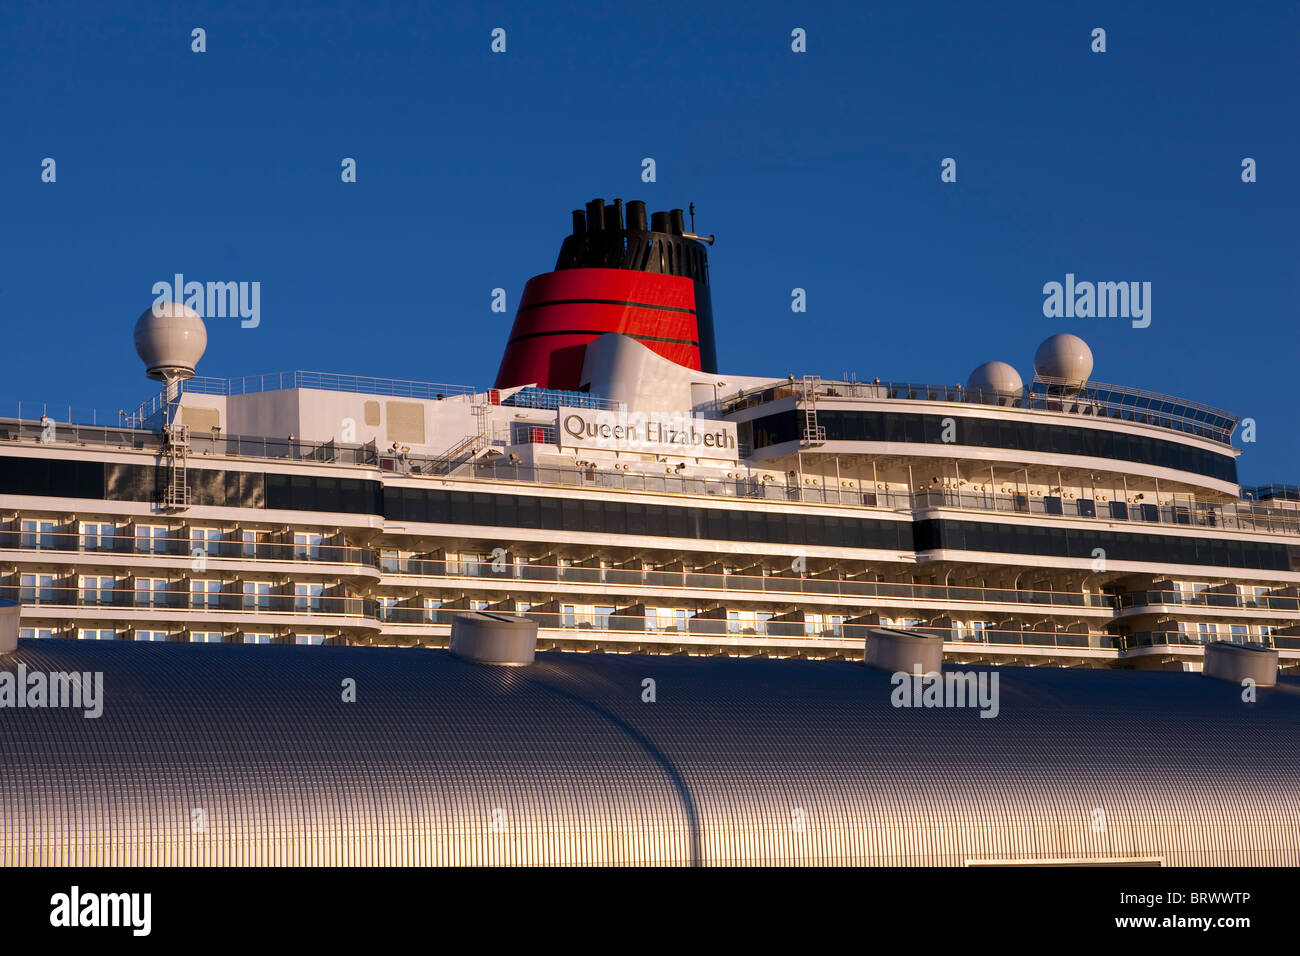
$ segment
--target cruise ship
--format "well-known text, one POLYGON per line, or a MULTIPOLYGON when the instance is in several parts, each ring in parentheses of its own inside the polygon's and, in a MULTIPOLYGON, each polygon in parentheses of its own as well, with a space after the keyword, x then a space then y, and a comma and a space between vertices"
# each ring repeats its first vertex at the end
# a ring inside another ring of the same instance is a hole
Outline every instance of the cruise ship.
POLYGON ((1233 414, 1189 400, 1092 380, 1093 354, 1078 336, 1055 333, 1029 355, 981 364, 962 385, 720 372, 708 274, 710 238, 687 230, 682 209, 649 215, 645 203, 595 200, 575 212, 554 269, 527 282, 491 388, 300 371, 230 378, 197 375, 206 340, 202 291, 148 307, 135 326, 135 345, 158 392, 116 423, 65 421, 26 406, 0 423, 0 597, 21 603, 21 638, 446 647, 453 619, 466 611, 508 611, 537 620, 539 649, 625 653, 860 659, 867 630, 885 626, 939 636, 948 662, 1199 670, 1207 643, 1230 642, 1274 648, 1283 673, 1300 666, 1300 490, 1286 485, 1246 488, 1238 483, 1233 414))

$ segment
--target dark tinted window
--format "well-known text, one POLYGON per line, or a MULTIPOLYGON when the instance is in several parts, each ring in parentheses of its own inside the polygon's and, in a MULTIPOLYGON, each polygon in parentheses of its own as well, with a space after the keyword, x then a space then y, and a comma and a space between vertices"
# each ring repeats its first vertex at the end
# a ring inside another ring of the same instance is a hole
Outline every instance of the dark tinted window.
MULTIPOLYGON (((384 513, 382 485, 377 481, 323 476, 292 476, 207 468, 189 468, 186 475, 193 503, 211 506, 376 514, 384 513)), ((160 469, 153 467, 112 463, 0 457, 0 494, 32 495, 126 501, 150 501, 158 498, 160 469)))
MULTIPOLYGON (((959 445, 1097 457, 1149 464, 1185 471, 1235 483, 1237 479, 1235 458, 1177 442, 1077 426, 956 417, 956 438, 959 445)), ((906 413, 837 410, 818 410, 818 423, 825 428, 828 440, 942 443, 943 416, 906 413)), ((800 439, 802 412, 786 411, 753 420, 754 445, 759 448, 800 439)))
POLYGON ((634 501, 576 500, 404 488, 399 493, 389 488, 384 495, 385 517, 395 520, 568 530, 608 534, 642 534, 667 537, 854 548, 912 550, 912 527, 910 523, 850 517, 754 512, 658 505, 634 501))
POLYGON ((947 549, 1091 559, 1095 549, 1102 549, 1109 560, 1177 564, 1193 564, 1289 571, 1290 563, 1287 546, 1280 544, 1140 533, 1059 529, 1038 526, 928 519, 913 524, 917 551, 947 549))
POLYGON ((0 493, 23 495, 103 499, 105 495, 105 465, 101 462, 70 461, 15 457, 11 458, 0 458, 0 493))

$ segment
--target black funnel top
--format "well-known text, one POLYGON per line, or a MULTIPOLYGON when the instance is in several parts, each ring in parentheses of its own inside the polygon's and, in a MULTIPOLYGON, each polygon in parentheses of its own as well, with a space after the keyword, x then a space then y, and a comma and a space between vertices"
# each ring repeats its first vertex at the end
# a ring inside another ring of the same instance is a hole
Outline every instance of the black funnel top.
POLYGON ((650 216, 650 228, 646 228, 646 205, 637 199, 627 203, 625 217, 623 200, 616 199, 608 205, 598 197, 587 203, 585 209, 574 210, 572 232, 564 240, 555 267, 556 271, 581 268, 610 268, 684 277, 694 281, 702 370, 716 373, 717 364, 709 287, 707 247, 701 242, 684 235, 683 210, 657 211, 650 216))
POLYGON ((685 237, 682 210, 654 212, 651 217, 651 228, 646 228, 646 203, 634 200, 626 204, 626 222, 624 222, 624 202, 620 198, 607 205, 603 199, 594 199, 586 205, 586 210, 573 210, 573 232, 564 239, 555 270, 590 267, 617 268, 687 277, 708 284, 707 247, 701 242, 685 237))

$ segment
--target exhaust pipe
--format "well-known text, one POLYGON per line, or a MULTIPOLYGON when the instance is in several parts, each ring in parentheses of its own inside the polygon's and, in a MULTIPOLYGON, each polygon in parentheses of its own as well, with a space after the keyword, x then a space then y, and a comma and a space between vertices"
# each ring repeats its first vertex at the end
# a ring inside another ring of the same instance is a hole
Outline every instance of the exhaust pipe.
POLYGON ((633 199, 628 205, 628 233, 641 233, 646 232, 646 204, 639 199, 633 199))

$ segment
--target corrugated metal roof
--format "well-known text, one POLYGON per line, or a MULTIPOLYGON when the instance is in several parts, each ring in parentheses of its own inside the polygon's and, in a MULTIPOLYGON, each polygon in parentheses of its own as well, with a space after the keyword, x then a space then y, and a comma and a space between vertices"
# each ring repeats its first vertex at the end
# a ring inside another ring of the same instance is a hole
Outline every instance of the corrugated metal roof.
POLYGON ((97 720, 68 709, 0 709, 0 864, 428 864, 635 863, 953 864, 1041 860, 1158 860, 1168 864, 1300 864, 1300 685, 1289 679, 1245 705, 1238 687, 1192 674, 999 667, 999 716, 981 719, 978 709, 908 709, 892 707, 890 675, 855 663, 544 653, 531 668, 498 668, 465 662, 440 651, 369 648, 24 641, 0 669, 103 672, 104 711, 97 720), (356 703, 342 701, 344 679, 356 681, 356 703), (643 702, 644 680, 654 680, 655 703, 643 702))

